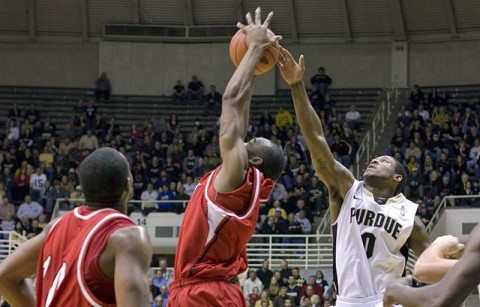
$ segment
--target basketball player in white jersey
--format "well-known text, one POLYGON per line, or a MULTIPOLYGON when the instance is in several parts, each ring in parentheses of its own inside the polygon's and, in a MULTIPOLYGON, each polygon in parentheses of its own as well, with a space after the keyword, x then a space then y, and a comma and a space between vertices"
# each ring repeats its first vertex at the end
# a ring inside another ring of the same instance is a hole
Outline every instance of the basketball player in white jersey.
POLYGON ((405 184, 406 176, 403 166, 392 157, 382 156, 372 160, 363 175, 364 181, 357 181, 349 170, 334 159, 323 133, 322 123, 309 102, 303 81, 304 67, 304 59, 302 54, 297 64, 289 52, 283 48, 279 62, 280 71, 285 81, 290 85, 297 119, 309 149, 314 167, 321 180, 327 185, 329 192, 329 206, 332 223, 334 250, 334 276, 338 297, 336 306, 374 307, 382 305, 384 291, 390 281, 400 278, 403 274, 409 247, 418 256, 429 246, 429 237, 422 222, 415 215, 418 206, 405 198, 401 192, 405 184))
POLYGON ((396 281, 390 284, 387 288, 384 299, 384 306, 393 306, 393 304, 400 304, 405 307, 436 306, 460 306, 477 286, 480 293, 480 223, 472 231, 467 242, 463 254, 459 260, 448 258, 463 248, 463 244, 460 244, 457 238, 450 236, 441 237, 434 241, 418 260, 415 266, 414 276, 419 280, 431 283, 439 282, 433 285, 419 288, 412 288, 406 285, 407 280, 396 281))

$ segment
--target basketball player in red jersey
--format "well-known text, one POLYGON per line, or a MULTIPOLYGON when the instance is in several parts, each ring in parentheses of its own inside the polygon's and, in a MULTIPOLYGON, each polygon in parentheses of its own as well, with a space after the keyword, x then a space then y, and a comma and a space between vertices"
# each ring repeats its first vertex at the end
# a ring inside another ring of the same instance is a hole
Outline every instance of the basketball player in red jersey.
POLYGON ((12 306, 147 306, 149 297, 147 273, 152 253, 148 234, 144 228, 136 226, 123 213, 127 212, 127 204, 132 194, 132 178, 127 160, 121 153, 111 148, 103 148, 95 151, 82 162, 79 172, 79 177, 87 205, 79 207, 50 223, 42 233, 23 244, 0 265, 0 291, 12 306), (31 290, 24 279, 36 274, 36 296, 31 290))
POLYGON ((248 122, 250 101, 254 82, 254 72, 256 64, 262 56, 262 51, 280 38, 267 35, 267 28, 272 17, 271 12, 262 25, 259 8, 253 21, 250 13, 246 15, 248 26, 239 25, 247 35, 248 51, 227 85, 223 98, 220 134, 219 141, 223 164, 203 177, 195 190, 187 207, 180 232, 174 268, 174 280, 170 286, 171 295, 168 301, 168 306, 245 306, 245 299, 239 286, 229 283, 228 279, 241 273, 247 269, 246 245, 254 231, 258 217, 259 202, 268 200, 275 181, 282 173, 284 162, 283 153, 267 139, 257 138, 244 144, 248 122))

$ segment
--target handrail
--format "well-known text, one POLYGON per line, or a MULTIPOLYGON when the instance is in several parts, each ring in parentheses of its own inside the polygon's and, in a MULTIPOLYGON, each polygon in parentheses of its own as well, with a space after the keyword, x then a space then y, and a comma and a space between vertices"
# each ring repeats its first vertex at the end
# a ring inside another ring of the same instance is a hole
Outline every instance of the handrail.
POLYGON ((290 265, 307 269, 326 268, 332 268, 333 264, 333 247, 331 235, 265 235, 257 234, 252 236, 251 240, 247 245, 247 253, 250 267, 261 267, 263 260, 265 259, 269 260, 270 265, 274 267, 280 266, 280 262, 282 258, 288 259, 290 265), (287 243, 286 238, 299 241, 287 243))
POLYGON ((327 228, 331 225, 330 220, 330 215, 328 211, 322 218, 317 228, 316 234, 319 235, 320 235, 324 234, 327 228))
POLYGON ((20 245, 26 241, 27 241, 27 238, 21 235, 14 231, 0 231, 0 260, 4 259, 20 246, 20 245))
POLYGON ((370 157, 371 152, 375 149, 379 138, 383 135, 386 124, 391 115, 392 104, 395 104, 398 100, 399 92, 396 84, 396 80, 394 80, 391 86, 391 88, 384 90, 384 97, 379 96, 379 106, 372 120, 371 127, 365 134, 358 148, 356 155, 355 178, 361 178, 360 168, 362 159, 366 153, 366 157, 370 157), (380 130, 380 134, 378 133, 378 129, 380 130))

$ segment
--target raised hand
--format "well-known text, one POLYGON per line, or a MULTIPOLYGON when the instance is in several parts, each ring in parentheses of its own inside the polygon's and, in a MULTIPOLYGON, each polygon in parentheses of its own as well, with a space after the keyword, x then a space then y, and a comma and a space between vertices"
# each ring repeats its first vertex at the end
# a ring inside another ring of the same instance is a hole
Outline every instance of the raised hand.
POLYGON ((280 55, 277 64, 280 70, 282 76, 286 82, 290 85, 294 85, 298 83, 303 81, 303 77, 305 69, 305 63, 303 54, 300 56, 297 64, 290 52, 283 47, 279 46, 280 50, 280 55))
POLYGON ((268 32, 267 30, 273 16, 273 12, 270 12, 265 20, 262 25, 261 18, 261 10, 259 6, 255 12, 255 20, 253 20, 250 11, 246 16, 247 26, 239 22, 237 23, 237 27, 243 31, 247 36, 246 40, 249 45, 254 44, 264 49, 275 43, 283 37, 277 35, 273 35, 273 32, 268 32))

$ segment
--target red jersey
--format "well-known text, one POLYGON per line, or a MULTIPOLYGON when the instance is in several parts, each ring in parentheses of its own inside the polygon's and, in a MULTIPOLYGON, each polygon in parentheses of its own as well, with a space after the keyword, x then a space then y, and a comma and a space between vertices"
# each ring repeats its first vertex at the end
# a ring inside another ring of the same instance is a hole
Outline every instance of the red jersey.
POLYGON ((268 200, 275 183, 270 179, 265 179, 260 171, 254 167, 250 167, 247 172, 245 182, 242 186, 232 192, 224 193, 217 192, 213 185, 213 180, 220 170, 221 165, 201 179, 190 199, 181 225, 174 267, 174 281, 181 279, 198 278, 203 279, 230 278, 244 272, 247 268, 248 261, 246 251, 246 245, 254 232, 258 218, 260 200, 268 200))
POLYGON ((127 216, 113 209, 108 208, 92 211, 83 206, 74 209, 56 221, 51 227, 45 239, 38 262, 36 277, 36 287, 37 301, 36 306, 86 306, 115 306, 115 297, 113 280, 105 276, 101 271, 98 264, 98 259, 112 233, 121 228, 135 225, 127 216))

